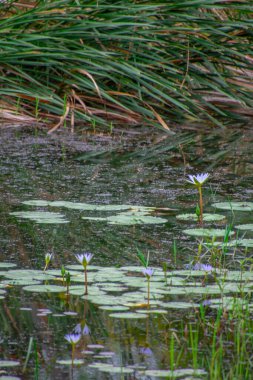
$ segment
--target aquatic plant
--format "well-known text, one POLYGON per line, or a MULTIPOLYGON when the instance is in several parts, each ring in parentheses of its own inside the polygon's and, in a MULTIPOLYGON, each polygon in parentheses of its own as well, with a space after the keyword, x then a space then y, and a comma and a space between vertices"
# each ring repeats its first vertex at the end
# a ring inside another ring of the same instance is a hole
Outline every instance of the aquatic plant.
POLYGON ((75 255, 75 256, 79 263, 83 266, 84 270, 85 282, 85 295, 88 295, 88 286, 87 271, 87 267, 91 260, 93 256, 93 254, 88 252, 86 253, 84 253, 75 255))
POLYGON ((45 263, 44 272, 47 270, 48 266, 52 259, 53 255, 52 253, 46 253, 45 258, 45 263))
POLYGON ((81 334, 72 334, 74 333, 65 335, 65 339, 71 344, 72 350, 72 367, 74 363, 74 361, 75 350, 76 344, 80 341, 81 337, 81 334))
POLYGON ((209 177, 209 174, 207 173, 203 173, 201 174, 193 175, 189 175, 189 180, 187 180, 187 182, 193 185, 197 188, 199 195, 199 218, 201 226, 203 223, 203 204, 202 187, 209 177))

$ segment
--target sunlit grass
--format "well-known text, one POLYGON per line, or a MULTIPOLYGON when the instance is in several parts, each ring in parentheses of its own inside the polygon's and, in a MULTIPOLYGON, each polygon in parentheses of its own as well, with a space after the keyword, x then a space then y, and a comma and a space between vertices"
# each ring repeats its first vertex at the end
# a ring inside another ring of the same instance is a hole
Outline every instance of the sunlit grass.
POLYGON ((133 1, 112 3, 104 0, 76 1, 61 0, 57 1, 39 1, 35 7, 33 2, 1 4, 0 41, 0 68, 1 106, 0 117, 14 121, 39 122, 48 125, 52 131, 63 125, 73 128, 79 123, 95 127, 104 126, 111 130, 115 124, 134 125, 155 125, 168 130, 172 119, 179 122, 186 118, 192 122, 204 118, 221 125, 227 118, 236 117, 238 110, 247 114, 252 104, 252 47, 252 36, 250 32, 250 6, 244 3, 232 2, 201 1, 139 2, 133 1))

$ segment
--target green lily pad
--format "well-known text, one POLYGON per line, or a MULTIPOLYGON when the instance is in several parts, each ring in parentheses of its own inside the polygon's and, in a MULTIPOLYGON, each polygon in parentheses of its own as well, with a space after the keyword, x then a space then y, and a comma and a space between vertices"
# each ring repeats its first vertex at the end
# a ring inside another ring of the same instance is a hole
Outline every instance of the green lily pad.
POLYGON ((145 376, 150 377, 156 377, 173 378, 173 379, 178 377, 189 376, 193 375, 196 376, 202 376, 207 374, 205 370, 199 369, 194 369, 189 368, 185 369, 180 369, 172 371, 173 370, 147 370, 144 372, 145 376))
POLYGON ((4 280, 3 279, 2 284, 9 285, 16 285, 20 286, 29 285, 37 285, 41 283, 40 281, 25 279, 27 278, 23 278, 18 279, 14 279, 4 280))
POLYGON ((12 263, 2 262, 0 264, 0 270, 3 269, 12 268, 16 267, 16 264, 12 263))
MULTIPOLYGON (((203 228, 197 228, 195 229, 186 229, 182 231, 183 233, 191 236, 202 237, 210 237, 208 238, 215 237, 223 237, 226 235, 227 231, 225 229, 221 229, 203 228)), ((229 236, 233 235, 234 233, 232 230, 229 234, 229 236)))
MULTIPOLYGON (((206 222, 211 222, 224 220, 226 218, 224 215, 216 214, 212 214, 204 213, 203 216, 203 221, 206 222)), ((176 219, 183 221, 198 221, 198 219, 197 215, 193 213, 194 214, 181 214, 176 216, 176 219)))
POLYGON ((168 314, 168 311, 167 310, 159 309, 147 309, 143 310, 136 310, 137 313, 146 314, 144 313, 149 314, 168 314))
POLYGON ((118 305, 120 306, 114 305, 116 306, 112 306, 108 305, 110 306, 100 306, 99 309, 107 311, 111 311, 120 312, 129 310, 129 307, 125 306, 122 306, 118 305))
POLYGON ((59 293, 66 292, 66 287, 55 285, 30 285, 32 286, 27 286, 23 287, 23 290, 31 292, 36 292, 41 293, 45 292, 50 293, 59 293))
POLYGON ((54 202, 50 202, 50 206, 55 207, 64 207, 70 209, 80 210, 87 211, 118 211, 130 209, 132 207, 129 205, 102 205, 83 203, 79 202, 61 201, 52 201, 54 202))
POLYGON ((226 245, 229 247, 234 247, 238 246, 251 248, 253 247, 253 239, 239 239, 237 240, 232 240, 226 245))
POLYGON ((115 313, 109 314, 109 317, 121 319, 142 319, 147 318, 148 315, 146 313, 144 314, 139 314, 131 312, 124 312, 120 313, 115 313))
POLYGON ((107 372, 113 374, 130 374, 134 372, 134 370, 130 368, 122 367, 111 367, 108 366, 104 367, 100 367, 99 370, 103 372, 107 372))
POLYGON ((81 365, 85 362, 84 361, 83 359, 74 359, 72 362, 72 359, 68 359, 64 360, 57 360, 56 362, 57 364, 71 366, 72 364, 75 365, 81 365))
POLYGON ((248 231, 253 231, 253 224, 243 224, 241 225, 234 226, 236 227, 234 228, 245 231, 250 230, 248 231))
POLYGON ((107 220, 109 224, 123 225, 127 225, 146 224, 159 224, 166 223, 167 219, 162 218, 158 217, 148 216, 120 215, 115 215, 117 216, 112 216, 107 218, 107 220))
POLYGON ((59 223, 67 223, 70 221, 65 220, 63 215, 59 213, 56 213, 44 211, 22 211, 18 212, 13 212, 9 214, 12 215, 22 219, 27 219, 32 220, 38 223, 52 224, 59 223))
POLYGON ((240 202, 234 201, 232 202, 221 202, 212 204, 212 206, 219 209, 235 211, 253 211, 253 202, 240 202))
POLYGON ((165 308, 180 309, 186 309, 199 307, 200 305, 196 303, 186 302, 163 302, 162 301, 161 306, 165 308))
POLYGON ((15 367, 20 365, 20 362, 19 361, 9 360, 0 360, 0 368, 9 367, 15 367))
POLYGON ((32 206, 45 207, 50 205, 50 201, 42 200, 26 200, 28 201, 23 201, 22 204, 32 206))
POLYGON ((100 221, 98 222, 107 222, 107 218, 105 217, 82 217, 83 220, 100 221))

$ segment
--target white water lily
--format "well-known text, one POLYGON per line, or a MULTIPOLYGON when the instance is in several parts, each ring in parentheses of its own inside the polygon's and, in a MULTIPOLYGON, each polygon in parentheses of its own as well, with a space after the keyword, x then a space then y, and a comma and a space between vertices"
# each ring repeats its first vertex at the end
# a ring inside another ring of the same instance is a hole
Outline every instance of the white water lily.
POLYGON ((85 282, 85 295, 88 295, 88 288, 87 271, 87 267, 93 256, 93 254, 88 252, 85 253, 81 254, 79 254, 75 255, 76 258, 83 267, 84 268, 85 282))
POLYGON ((93 256, 93 254, 86 252, 88 253, 80 254, 75 255, 76 258, 83 267, 84 267, 85 269, 91 260, 93 256))
POLYGON ((187 182, 192 184, 196 186, 201 186, 206 182, 209 177, 209 173, 200 173, 202 174, 193 175, 189 175, 189 180, 187 180, 187 182))
POLYGON ((47 269, 49 264, 50 263, 53 256, 53 253, 46 253, 45 256, 45 262, 44 273, 47 269))

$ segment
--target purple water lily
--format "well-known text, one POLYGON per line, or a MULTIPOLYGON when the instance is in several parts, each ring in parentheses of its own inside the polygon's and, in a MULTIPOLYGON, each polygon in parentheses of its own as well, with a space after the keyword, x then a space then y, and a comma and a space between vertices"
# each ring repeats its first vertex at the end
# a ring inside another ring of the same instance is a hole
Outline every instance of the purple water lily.
POLYGON ((209 272, 213 270, 214 269, 211 265, 207 264, 196 263, 193 267, 193 270, 199 270, 209 272))
POLYGON ((66 334, 64 338, 73 346, 74 346, 78 343, 81 338, 81 335, 79 334, 66 334))
POLYGON ((148 268, 150 267, 143 269, 142 272, 148 279, 153 275, 154 271, 154 269, 152 268, 148 268))

